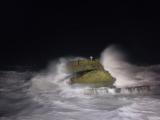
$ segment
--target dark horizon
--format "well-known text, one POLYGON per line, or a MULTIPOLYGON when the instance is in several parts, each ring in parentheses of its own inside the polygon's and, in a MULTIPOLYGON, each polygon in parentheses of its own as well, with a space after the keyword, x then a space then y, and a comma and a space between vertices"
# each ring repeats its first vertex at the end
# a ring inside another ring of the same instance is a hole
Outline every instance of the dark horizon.
POLYGON ((159 12, 158 4, 149 2, 130 1, 122 2, 118 1, 114 2, 103 3, 94 1, 80 1, 82 2, 74 1, 68 2, 64 1, 58 2, 52 2, 36 1, 34 2, 30 1, 26 2, 28 3, 17 1, 8 5, 8 10, 5 10, 5 19, 3 26, 3 30, 1 38, 0 51, 1 57, 0 61, 2 66, 13 65, 26 65, 41 64, 46 65, 48 61, 52 60, 59 57, 66 56, 84 56, 86 57, 91 55, 95 56, 99 56, 103 49, 110 45, 115 44, 122 46, 129 55, 131 62, 135 63, 146 64, 158 64, 160 60, 160 56, 158 55, 160 50, 159 43, 160 36, 159 35, 159 12))

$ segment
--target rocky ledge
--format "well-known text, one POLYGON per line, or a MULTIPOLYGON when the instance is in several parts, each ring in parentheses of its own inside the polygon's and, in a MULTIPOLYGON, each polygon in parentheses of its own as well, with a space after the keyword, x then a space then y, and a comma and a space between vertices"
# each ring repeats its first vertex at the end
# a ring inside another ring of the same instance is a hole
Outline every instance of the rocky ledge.
POLYGON ((112 87, 115 80, 115 79, 108 71, 104 70, 103 66, 102 65, 98 59, 93 60, 85 59, 81 60, 83 59, 79 60, 75 60, 68 62, 67 66, 68 70, 72 73, 70 81, 71 84, 78 84, 87 85, 95 87, 112 87))

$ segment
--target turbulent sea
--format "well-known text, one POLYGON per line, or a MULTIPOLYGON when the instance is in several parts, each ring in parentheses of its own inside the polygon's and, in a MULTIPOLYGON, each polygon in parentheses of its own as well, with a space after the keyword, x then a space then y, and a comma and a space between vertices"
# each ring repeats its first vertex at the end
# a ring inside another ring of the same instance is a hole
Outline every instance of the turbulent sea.
POLYGON ((112 46, 103 51, 100 58, 101 62, 105 69, 109 71, 116 79, 115 86, 123 90, 120 92, 116 92, 114 88, 106 88, 92 89, 86 86, 73 86, 69 85, 70 76, 65 67, 66 62, 70 59, 77 59, 75 58, 61 58, 48 65, 48 67, 40 72, 34 72, 30 70, 24 72, 14 71, 0 71, 0 120, 160 120, 160 89, 159 85, 160 77, 160 65, 148 66, 136 66, 128 63, 125 59, 124 55, 118 51, 115 47, 112 46), (148 85, 152 86, 150 90, 143 89, 141 90, 128 91, 125 87, 134 87, 139 85, 144 86, 148 85))

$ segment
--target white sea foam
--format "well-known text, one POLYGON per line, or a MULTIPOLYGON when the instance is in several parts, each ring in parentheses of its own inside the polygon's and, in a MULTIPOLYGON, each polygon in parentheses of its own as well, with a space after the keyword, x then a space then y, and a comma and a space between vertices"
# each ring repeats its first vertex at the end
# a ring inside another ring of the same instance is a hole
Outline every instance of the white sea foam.
POLYGON ((107 48, 102 52, 101 57, 101 62, 105 69, 109 71, 116 79, 115 86, 119 87, 123 87, 145 85, 152 85, 159 84, 160 81, 157 79, 160 78, 159 71, 157 73, 156 70, 160 70, 160 66, 159 65, 149 66, 137 66, 129 63, 126 59, 127 57, 125 53, 120 49, 114 45, 107 48))
MULTIPOLYGON (((140 85, 154 85, 159 83, 159 74, 160 66, 150 66, 146 67, 138 66, 133 65, 126 61, 124 53, 118 50, 115 46, 112 46, 107 48, 103 51, 100 59, 105 69, 109 71, 116 79, 115 86, 122 87, 122 92, 117 95, 115 88, 108 88, 104 87, 100 88, 92 88, 84 86, 72 86, 69 84, 70 78, 70 73, 66 69, 66 65, 67 61, 73 59, 78 59, 76 58, 61 58, 51 63, 47 69, 42 71, 33 76, 30 81, 26 82, 25 81, 21 82, 21 75, 14 73, 12 74, 4 72, 0 77, 1 86, 3 86, 3 89, 0 89, 2 99, 0 99, 0 112, 6 110, 11 110, 11 114, 0 117, 0 120, 98 120, 96 119, 105 120, 107 119, 112 120, 160 120, 160 99, 159 95, 149 96, 149 94, 144 96, 143 95, 136 95, 132 96, 131 92, 127 89, 123 88, 124 87, 140 85), (18 92, 14 86, 18 86, 20 89, 18 92), (21 89, 25 92, 19 92, 21 89), (27 83, 27 87, 23 85, 27 83), (17 98, 15 100, 14 94, 17 98), (129 96, 125 95, 129 93, 129 96), (12 113, 14 111, 17 113, 12 113), (24 97, 22 100, 22 96, 24 97), (14 81, 11 80, 14 79, 14 81)), ((22 77, 23 80, 26 77, 22 77)), ((136 93, 136 88, 134 92, 136 93)))

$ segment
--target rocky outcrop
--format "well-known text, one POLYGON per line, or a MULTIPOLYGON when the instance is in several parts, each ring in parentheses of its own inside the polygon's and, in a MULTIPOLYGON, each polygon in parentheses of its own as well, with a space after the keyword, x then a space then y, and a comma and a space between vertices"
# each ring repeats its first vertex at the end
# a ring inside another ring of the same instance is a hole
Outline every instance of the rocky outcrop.
POLYGON ((68 70, 72 73, 72 75, 70 83, 73 84, 80 84, 87 85, 95 87, 112 87, 115 80, 115 78, 111 76, 111 75, 108 71, 104 70, 104 69, 100 62, 96 59, 97 60, 91 60, 93 61, 86 59, 82 60, 78 60, 70 61, 67 65, 68 70))

